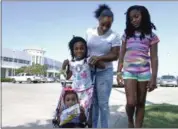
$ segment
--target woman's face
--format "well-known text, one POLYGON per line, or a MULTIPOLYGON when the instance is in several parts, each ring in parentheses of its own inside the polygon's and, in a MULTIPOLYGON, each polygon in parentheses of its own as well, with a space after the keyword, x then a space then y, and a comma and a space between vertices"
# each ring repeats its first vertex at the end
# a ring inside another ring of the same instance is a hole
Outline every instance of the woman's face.
POLYGON ((112 26, 113 18, 112 17, 104 16, 105 17, 101 17, 99 20, 99 30, 101 34, 105 34, 111 27, 112 26))
POLYGON ((141 14, 142 13, 138 10, 135 9, 131 11, 129 15, 131 24, 136 28, 138 28, 140 26, 142 17, 141 14))

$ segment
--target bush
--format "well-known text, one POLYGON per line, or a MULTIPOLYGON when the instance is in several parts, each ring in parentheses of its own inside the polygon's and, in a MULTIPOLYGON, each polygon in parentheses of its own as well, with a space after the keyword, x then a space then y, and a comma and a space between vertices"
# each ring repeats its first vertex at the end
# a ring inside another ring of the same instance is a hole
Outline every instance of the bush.
POLYGON ((9 78, 1 78, 1 82, 12 82, 13 79, 9 78))

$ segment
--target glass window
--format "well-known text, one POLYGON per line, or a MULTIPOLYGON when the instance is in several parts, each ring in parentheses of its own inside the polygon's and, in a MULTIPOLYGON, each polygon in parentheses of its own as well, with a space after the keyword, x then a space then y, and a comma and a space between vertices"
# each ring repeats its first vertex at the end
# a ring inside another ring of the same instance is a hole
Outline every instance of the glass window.
POLYGON ((18 62, 18 59, 14 59, 14 62, 18 62))
POLYGON ((4 61, 8 61, 8 58, 6 57, 3 58, 4 61))
POLYGON ((8 58, 8 62, 13 62, 13 59, 12 58, 8 58))

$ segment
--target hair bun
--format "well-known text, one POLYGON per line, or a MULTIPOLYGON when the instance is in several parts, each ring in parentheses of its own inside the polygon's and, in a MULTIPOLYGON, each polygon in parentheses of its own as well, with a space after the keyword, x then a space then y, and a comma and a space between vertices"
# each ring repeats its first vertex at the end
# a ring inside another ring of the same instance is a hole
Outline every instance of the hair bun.
POLYGON ((107 5, 105 4, 101 4, 100 6, 99 4, 99 8, 93 13, 95 13, 95 17, 98 18, 99 18, 100 14, 105 10, 107 9, 110 10, 112 9, 107 5))

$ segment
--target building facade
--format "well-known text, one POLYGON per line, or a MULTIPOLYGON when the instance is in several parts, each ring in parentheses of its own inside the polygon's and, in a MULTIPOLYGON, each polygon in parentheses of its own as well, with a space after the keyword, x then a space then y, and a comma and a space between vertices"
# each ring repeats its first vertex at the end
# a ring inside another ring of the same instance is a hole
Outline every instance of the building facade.
POLYGON ((23 66, 29 66, 33 64, 33 63, 36 64, 46 65, 47 67, 47 77, 55 77, 58 72, 59 74, 59 71, 61 67, 61 62, 60 62, 56 60, 45 57, 45 53, 47 52, 42 49, 25 49, 24 51, 14 50, 6 48, 2 48, 1 64, 1 78, 6 78, 10 76, 14 76, 15 74, 15 69, 17 69, 23 66))

